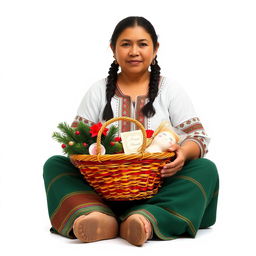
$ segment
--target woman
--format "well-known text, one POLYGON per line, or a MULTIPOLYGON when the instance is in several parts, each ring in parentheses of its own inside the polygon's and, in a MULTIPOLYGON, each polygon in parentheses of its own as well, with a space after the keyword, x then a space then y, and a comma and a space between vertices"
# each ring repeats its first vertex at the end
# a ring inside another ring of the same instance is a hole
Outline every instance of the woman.
MULTIPOLYGON (((183 236, 195 237, 199 228, 205 228, 215 224, 218 195, 218 174, 215 164, 202 157, 206 154, 209 140, 200 121, 195 112, 189 98, 180 86, 170 78, 161 76, 157 58, 157 53, 159 46, 156 33, 151 23, 143 17, 127 17, 118 23, 112 35, 110 45, 115 59, 111 65, 108 77, 95 82, 89 89, 83 98, 72 126, 76 127, 79 120, 89 124, 105 121, 117 116, 129 116, 141 122, 145 128, 155 130, 162 120, 169 119, 174 127, 179 131, 187 134, 186 138, 180 145, 175 144, 168 150, 176 152, 176 159, 172 162, 165 165, 161 172, 163 179, 163 185, 155 196, 149 199, 124 202, 107 201, 99 197, 95 192, 82 178, 78 169, 73 166, 67 157, 61 156, 54 156, 47 160, 44 166, 44 178, 47 197, 49 214, 52 226, 51 231, 71 238, 77 238, 83 242, 89 242, 113 238, 119 235, 132 244, 139 246, 143 245, 148 239, 157 238, 163 240, 169 240, 183 236), (120 66, 121 72, 117 73, 120 66)), ((134 124, 118 120, 119 132, 137 129, 134 124)))

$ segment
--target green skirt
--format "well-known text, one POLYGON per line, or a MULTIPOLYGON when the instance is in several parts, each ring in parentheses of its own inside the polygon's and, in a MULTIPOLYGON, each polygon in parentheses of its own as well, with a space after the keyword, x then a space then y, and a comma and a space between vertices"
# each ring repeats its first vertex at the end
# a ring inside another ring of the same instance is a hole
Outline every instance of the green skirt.
POLYGON ((165 178, 163 183, 158 192, 155 196, 149 199, 130 201, 109 201, 102 199, 84 179, 79 170, 70 162, 69 158, 62 156, 53 156, 45 162, 43 175, 47 199, 49 215, 52 227, 51 232, 57 233, 66 237, 75 238, 72 228, 74 220, 78 217, 93 211, 98 211, 115 217, 119 223, 126 219, 130 214, 139 213, 146 217, 152 223, 154 234, 154 238, 164 240, 169 240, 181 237, 195 237, 199 228, 206 228, 213 225, 216 220, 217 203, 218 199, 219 181, 218 172, 214 163, 208 159, 202 158, 189 161, 184 165, 183 169, 171 177, 165 178))

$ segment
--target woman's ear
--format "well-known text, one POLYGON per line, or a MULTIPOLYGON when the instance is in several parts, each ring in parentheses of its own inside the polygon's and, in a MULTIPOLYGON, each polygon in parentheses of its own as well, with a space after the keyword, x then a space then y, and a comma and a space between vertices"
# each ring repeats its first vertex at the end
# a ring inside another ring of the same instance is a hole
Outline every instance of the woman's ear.
POLYGON ((112 44, 110 44, 110 47, 113 53, 114 53, 114 46, 113 48, 112 44))
POLYGON ((156 56, 160 45, 159 42, 157 42, 155 51, 154 52, 154 59, 156 56))

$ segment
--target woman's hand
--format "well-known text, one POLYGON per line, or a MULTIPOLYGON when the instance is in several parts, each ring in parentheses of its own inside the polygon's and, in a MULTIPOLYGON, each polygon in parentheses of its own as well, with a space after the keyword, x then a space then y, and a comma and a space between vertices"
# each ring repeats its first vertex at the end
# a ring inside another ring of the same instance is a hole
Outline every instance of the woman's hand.
POLYGON ((176 154, 176 157, 174 161, 165 165, 161 171, 161 177, 168 177, 172 176, 178 172, 180 170, 181 170, 185 163, 186 159, 185 151, 184 151, 180 145, 176 144, 173 144, 168 150, 168 151, 177 153, 176 154))

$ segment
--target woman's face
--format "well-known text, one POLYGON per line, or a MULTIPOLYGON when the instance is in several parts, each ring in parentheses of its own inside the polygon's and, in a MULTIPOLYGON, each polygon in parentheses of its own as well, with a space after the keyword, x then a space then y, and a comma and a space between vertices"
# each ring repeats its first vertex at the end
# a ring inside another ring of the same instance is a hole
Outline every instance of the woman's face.
POLYGON ((125 29, 119 36, 116 43, 116 47, 115 52, 111 45, 111 47, 115 56, 116 60, 121 68, 122 72, 131 73, 141 73, 146 71, 152 62, 156 55, 159 43, 155 52, 154 53, 153 42, 150 35, 143 27, 139 26, 134 27, 130 27, 125 29), (136 61, 138 62, 131 62, 136 61))

